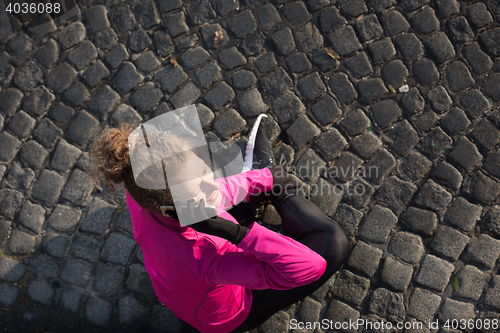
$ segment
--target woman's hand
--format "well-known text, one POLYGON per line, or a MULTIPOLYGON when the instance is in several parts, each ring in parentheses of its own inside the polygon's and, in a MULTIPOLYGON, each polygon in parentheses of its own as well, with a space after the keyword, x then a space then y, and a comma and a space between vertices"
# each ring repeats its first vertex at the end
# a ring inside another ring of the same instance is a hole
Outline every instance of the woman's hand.
POLYGON ((195 204, 194 199, 190 199, 187 204, 187 208, 182 213, 182 218, 189 223, 191 221, 190 227, 199 232, 220 237, 225 239, 236 245, 241 242, 248 232, 247 228, 233 222, 217 216, 210 218, 206 215, 204 199, 203 198, 197 208, 195 204), (199 221, 201 222, 194 222, 199 221))

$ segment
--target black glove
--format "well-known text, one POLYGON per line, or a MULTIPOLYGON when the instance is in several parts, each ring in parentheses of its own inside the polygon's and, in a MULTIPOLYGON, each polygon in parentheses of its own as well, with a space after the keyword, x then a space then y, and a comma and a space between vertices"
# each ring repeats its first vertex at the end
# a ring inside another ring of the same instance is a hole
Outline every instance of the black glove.
POLYGON ((273 184, 271 192, 267 192, 249 196, 250 202, 255 203, 259 203, 270 199, 274 206, 277 207, 281 205, 286 199, 290 197, 298 194, 298 189, 300 185, 297 179, 295 179, 291 176, 288 173, 284 167, 279 165, 271 165, 267 167, 271 172, 273 179, 273 184))
POLYGON ((202 219, 202 221, 188 225, 193 229, 200 232, 220 237, 225 239, 236 245, 240 243, 248 232, 247 228, 228 220, 218 217, 208 218, 208 217, 205 211, 205 204, 203 198, 200 202, 199 206, 197 208, 193 199, 188 200, 186 211, 181 213, 186 221, 196 221, 202 219))

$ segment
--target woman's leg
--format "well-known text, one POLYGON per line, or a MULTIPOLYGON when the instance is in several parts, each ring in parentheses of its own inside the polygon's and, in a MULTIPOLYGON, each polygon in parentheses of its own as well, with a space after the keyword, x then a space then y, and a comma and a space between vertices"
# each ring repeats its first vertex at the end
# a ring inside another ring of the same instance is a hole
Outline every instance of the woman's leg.
POLYGON ((235 332, 243 332, 257 327, 278 311, 308 296, 324 284, 339 268, 349 255, 349 239, 339 225, 328 217, 322 210, 313 203, 298 195, 291 195, 278 201, 272 200, 283 221, 283 229, 286 235, 305 245, 322 256, 327 262, 327 267, 323 275, 316 281, 307 285, 287 290, 275 290, 271 289, 261 290, 252 290, 253 298, 251 313, 245 321, 235 332))

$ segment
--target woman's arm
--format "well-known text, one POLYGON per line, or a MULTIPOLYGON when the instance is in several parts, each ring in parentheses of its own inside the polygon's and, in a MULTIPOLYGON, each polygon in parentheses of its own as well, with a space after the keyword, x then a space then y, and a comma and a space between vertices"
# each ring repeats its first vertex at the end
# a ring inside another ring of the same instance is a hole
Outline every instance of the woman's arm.
POLYGON ((231 244, 219 250, 206 270, 204 278, 207 283, 237 285, 252 289, 273 289, 284 290, 308 284, 319 279, 326 269, 326 262, 321 256, 304 245, 288 237, 276 233, 254 223, 250 228, 248 233, 237 246, 231 244))

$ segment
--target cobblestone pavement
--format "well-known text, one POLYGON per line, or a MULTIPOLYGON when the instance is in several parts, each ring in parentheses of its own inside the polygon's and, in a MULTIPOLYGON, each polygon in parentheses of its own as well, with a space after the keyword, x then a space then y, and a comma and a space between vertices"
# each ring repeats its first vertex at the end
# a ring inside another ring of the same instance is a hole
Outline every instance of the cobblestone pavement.
MULTIPOLYGON (((500 319, 500 200, 500 111, 500 1, 412 0, 271 0, 161 0, 155 1, 83 0, 66 15, 37 27, 12 19, 15 35, 0 29, 0 216, 0 327, 6 331, 114 331, 194 332, 157 301, 144 267, 142 254, 134 239, 123 190, 95 189, 91 181, 87 148, 93 134, 102 127, 146 120, 184 105, 199 103, 202 124, 210 141, 232 141, 244 146, 250 125, 258 114, 266 112, 277 159, 295 168, 312 193, 304 193, 347 230, 353 241, 353 249, 347 264, 330 282, 302 301, 276 314, 256 332, 308 332, 290 325, 288 321, 355 320, 424 322, 439 320, 441 327, 448 319, 500 319)), ((364 332, 426 332, 430 330, 373 329, 364 332)), ((262 219, 274 223, 273 210, 267 207, 262 219)), ((492 325, 481 332, 498 332, 492 325)), ((357 332, 353 327, 336 331, 357 332)))

